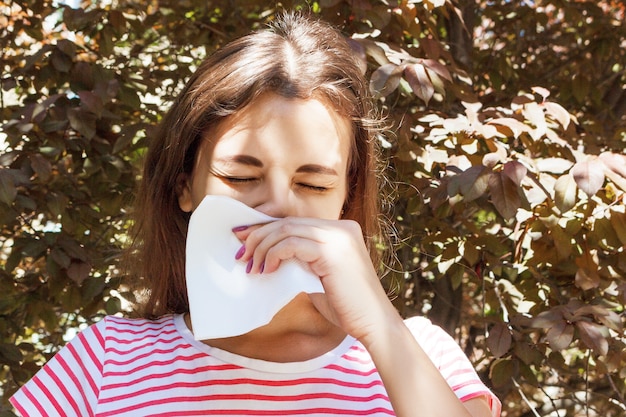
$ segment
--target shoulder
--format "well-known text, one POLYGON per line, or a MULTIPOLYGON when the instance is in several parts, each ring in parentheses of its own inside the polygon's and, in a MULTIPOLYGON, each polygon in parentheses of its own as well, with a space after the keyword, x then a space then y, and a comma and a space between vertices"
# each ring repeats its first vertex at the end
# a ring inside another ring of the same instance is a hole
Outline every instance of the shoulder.
POLYGON ((119 343, 125 344, 137 341, 144 341, 152 339, 158 339, 178 334, 174 318, 175 316, 167 315, 153 320, 142 318, 129 318, 114 316, 107 316, 95 325, 95 330, 100 332, 106 344, 119 343))
POLYGON ((442 345, 448 345, 450 344, 457 345, 456 341, 445 331, 440 327, 434 324, 427 318, 419 316, 416 316, 405 319, 405 324, 422 347, 424 350, 440 349, 442 345))

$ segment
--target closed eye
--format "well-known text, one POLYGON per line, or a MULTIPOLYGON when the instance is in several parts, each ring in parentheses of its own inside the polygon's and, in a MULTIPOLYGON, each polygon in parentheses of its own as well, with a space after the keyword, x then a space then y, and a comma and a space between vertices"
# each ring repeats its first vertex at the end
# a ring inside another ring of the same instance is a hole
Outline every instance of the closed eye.
POLYGON ((300 187, 311 190, 317 192, 323 192, 328 191, 328 188, 326 187, 303 183, 298 183, 297 185, 300 187))
POLYGON ((235 184, 250 183, 258 180, 258 178, 250 177, 222 177, 223 180, 230 183, 235 184))

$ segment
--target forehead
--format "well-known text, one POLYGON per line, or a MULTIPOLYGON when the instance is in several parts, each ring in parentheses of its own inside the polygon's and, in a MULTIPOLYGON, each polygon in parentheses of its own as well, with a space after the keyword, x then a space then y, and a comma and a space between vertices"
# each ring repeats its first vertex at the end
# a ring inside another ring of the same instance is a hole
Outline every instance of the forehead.
POLYGON ((204 136, 211 153, 234 152, 242 153, 253 152, 266 152, 273 156, 282 153, 295 159, 302 154, 327 158, 329 163, 338 158, 346 162, 350 159, 353 146, 354 136, 351 121, 340 115, 322 101, 315 98, 305 100, 288 98, 269 93, 261 96, 242 109, 206 131, 204 136))

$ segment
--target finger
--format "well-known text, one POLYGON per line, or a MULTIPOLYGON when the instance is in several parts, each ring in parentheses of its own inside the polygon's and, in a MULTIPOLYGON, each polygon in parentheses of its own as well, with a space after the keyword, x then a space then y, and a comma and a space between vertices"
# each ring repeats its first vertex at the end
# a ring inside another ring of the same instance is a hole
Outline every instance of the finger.
POLYGON ((255 252, 251 269, 251 273, 259 273, 262 269, 264 273, 271 273, 277 270, 282 262, 291 259, 296 259, 307 264, 311 264, 320 260, 322 256, 323 245, 307 238, 293 236, 289 236, 277 242, 273 245, 262 255, 260 254, 258 248, 255 252))
POLYGON ((267 225, 249 234, 245 242, 246 249, 245 254, 241 259, 245 261, 252 259, 251 272, 257 273, 262 264, 265 272, 270 272, 276 269, 280 263, 280 261, 294 257, 306 262, 311 262, 311 258, 308 252, 301 249, 296 250, 300 245, 303 249, 306 240, 319 244, 325 241, 324 236, 325 232, 323 228, 306 221, 303 222, 299 220, 280 221, 273 224, 267 225), (276 255, 269 258, 269 263, 267 258, 270 251, 276 255))

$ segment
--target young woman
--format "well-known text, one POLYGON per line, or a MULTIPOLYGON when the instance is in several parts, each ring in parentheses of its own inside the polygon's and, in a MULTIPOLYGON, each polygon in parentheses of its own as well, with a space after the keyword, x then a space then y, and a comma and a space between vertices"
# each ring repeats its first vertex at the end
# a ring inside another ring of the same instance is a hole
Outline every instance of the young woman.
POLYGON ((162 122, 160 132, 152 138, 137 203, 137 246, 139 275, 150 279, 151 291, 144 319, 106 318, 78 335, 11 399, 22 416, 45 415, 88 416, 312 415, 499 416, 500 403, 479 379, 466 357, 450 337, 423 317, 402 321, 379 283, 373 239, 380 235, 373 113, 367 97, 367 85, 347 42, 330 26, 292 13, 278 18, 270 28, 236 40, 207 59, 194 74, 162 122), (279 220, 261 225, 241 225, 232 230, 243 246, 234 256, 254 275, 275 272, 283 261, 294 258, 307 264, 323 285, 325 293, 296 295, 268 324, 238 336, 199 341, 192 338, 185 280, 185 242, 189 217, 206 195, 226 195, 279 220))

